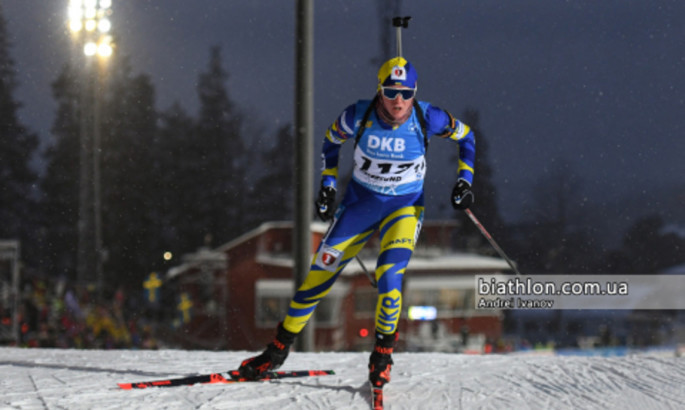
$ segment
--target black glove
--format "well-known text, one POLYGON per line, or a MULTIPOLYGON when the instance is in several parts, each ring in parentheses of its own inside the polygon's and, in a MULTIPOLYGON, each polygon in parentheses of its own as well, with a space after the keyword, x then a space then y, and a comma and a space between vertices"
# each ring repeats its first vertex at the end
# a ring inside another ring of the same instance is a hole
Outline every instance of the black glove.
POLYGON ((475 198, 473 193, 471 190, 471 185, 467 181, 463 179, 459 179, 452 191, 451 202, 454 209, 464 210, 470 207, 473 203, 475 198))
POLYGON ((335 201, 336 192, 335 188, 328 186, 324 186, 326 187, 321 187, 319 193, 317 201, 315 203, 316 207, 316 211, 318 215, 323 221, 327 221, 333 218, 334 210, 333 206, 335 201))

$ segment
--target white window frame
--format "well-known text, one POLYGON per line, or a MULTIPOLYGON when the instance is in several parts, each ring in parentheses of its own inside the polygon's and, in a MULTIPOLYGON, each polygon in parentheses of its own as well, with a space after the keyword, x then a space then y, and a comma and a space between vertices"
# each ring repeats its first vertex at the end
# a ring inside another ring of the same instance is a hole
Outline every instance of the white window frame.
MULTIPOLYGON (((294 284, 292 280, 274 279, 264 279, 256 281, 255 286, 255 322, 258 328, 267 328, 276 326, 286 315, 289 307, 289 303, 294 294, 294 284), (265 319, 263 316, 262 300, 267 297, 279 299, 279 308, 280 310, 279 319, 265 319)), ((349 286, 344 283, 336 283, 329 292, 319 303, 314 313, 313 318, 317 327, 338 327, 342 322, 343 317, 342 310, 342 304, 349 291, 349 286), (331 316, 321 321, 321 315, 325 312, 331 316)))
POLYGON ((470 293, 467 297, 467 304, 464 308, 448 310, 438 308, 437 317, 441 319, 481 316, 491 316, 495 313, 491 311, 475 309, 475 288, 476 274, 471 275, 445 276, 432 276, 408 278, 405 286, 403 300, 403 316, 407 317, 407 312, 410 306, 411 292, 416 291, 433 291, 438 293, 442 290, 450 290, 465 291, 470 293))

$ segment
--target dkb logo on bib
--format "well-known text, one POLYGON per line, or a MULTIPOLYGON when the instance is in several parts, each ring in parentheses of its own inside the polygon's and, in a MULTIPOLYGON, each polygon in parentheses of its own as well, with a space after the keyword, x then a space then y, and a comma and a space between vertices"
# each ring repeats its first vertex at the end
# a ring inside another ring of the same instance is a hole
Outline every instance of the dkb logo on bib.
POLYGON ((379 149, 379 147, 381 151, 400 152, 405 151, 405 140, 401 138, 383 137, 382 138, 374 135, 369 135, 368 140, 368 148, 373 149, 379 149))

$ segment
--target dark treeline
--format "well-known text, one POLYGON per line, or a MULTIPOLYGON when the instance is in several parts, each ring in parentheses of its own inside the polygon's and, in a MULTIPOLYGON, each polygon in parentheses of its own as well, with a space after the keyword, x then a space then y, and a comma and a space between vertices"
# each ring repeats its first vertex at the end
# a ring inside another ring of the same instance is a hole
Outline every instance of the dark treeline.
MULTIPOLYGON (((273 135, 250 135, 251 139, 260 141, 264 151, 249 149, 245 133, 250 132, 245 115, 231 98, 226 87, 228 73, 222 65, 221 49, 211 48, 206 70, 199 75, 197 89, 200 105, 199 112, 194 116, 188 113, 177 103, 161 113, 155 110, 155 91, 148 75, 134 75, 127 60, 122 58, 109 68, 110 75, 103 89, 101 163, 102 231, 104 267, 108 285, 131 284, 138 287, 148 273, 163 266, 162 254, 167 251, 175 255, 191 252, 204 245, 218 245, 232 239, 268 219, 290 219, 290 203, 287 199, 292 184, 289 175, 293 138, 290 125, 285 125, 273 135)), ((46 155, 47 171, 40 185, 39 214, 43 214, 39 251, 42 256, 39 266, 55 274, 72 277, 76 260, 79 182, 79 86, 71 67, 67 66, 53 85, 53 94, 59 105, 53 131, 53 143, 46 155)))
MULTIPOLYGON (((477 202, 473 211, 481 220, 499 244, 517 264, 523 274, 647 274, 658 273, 685 262, 685 238, 673 227, 675 220, 668 220, 669 209, 655 209, 638 217, 626 218, 618 247, 607 246, 607 229, 611 229, 608 221, 615 220, 619 210, 599 204, 584 194, 583 182, 568 161, 553 161, 546 171, 524 196, 525 211, 518 222, 509 224, 503 221, 498 204, 489 152, 489 140, 482 130, 478 110, 467 109, 459 116, 465 123, 469 124, 476 135, 477 145, 477 160, 475 165, 474 190, 477 202)), ((456 244, 458 248, 470 248, 493 255, 497 254, 464 214, 459 212, 454 216, 461 222, 456 244)))
MULTIPOLYGON (((134 74, 127 57, 111 58, 97 88, 100 103, 100 185, 103 269, 108 290, 121 285, 137 288, 151 271, 165 268, 164 263, 179 264, 181 256, 205 245, 218 246, 265 221, 291 219, 291 179, 293 134, 289 123, 272 132, 255 131, 256 126, 232 99, 226 85, 230 76, 222 63, 221 49, 214 47, 209 50, 207 66, 197 77, 198 113, 187 113, 179 102, 162 111, 155 109, 155 89, 148 74, 134 74), (167 250, 177 257, 166 263, 162 256, 167 250)), ((89 78, 81 64, 65 65, 52 84, 52 94, 57 106, 48 147, 39 153, 39 137, 19 121, 20 104, 14 98, 17 85, 15 64, 10 55, 11 48, 4 18, 0 8, 0 133, 3 143, 0 152, 0 239, 19 239, 25 272, 75 281, 79 235, 79 196, 82 192, 80 167, 82 115, 89 113, 93 100, 83 99, 84 82, 89 78), (37 162, 42 163, 41 173, 31 165, 37 162)))
MULTIPOLYGON (((220 48, 210 48, 206 68, 197 78, 198 113, 188 113, 179 102, 160 112, 155 107, 155 88, 148 74, 133 74, 129 60, 119 57, 110 62, 101 92, 102 113, 101 176, 103 266, 107 285, 111 290, 120 285, 137 288, 151 271, 166 268, 162 255, 167 250, 178 256, 193 251, 204 244, 219 246, 266 220, 291 220, 293 152, 293 131, 288 124, 272 133, 257 130, 255 125, 232 98, 226 84, 230 74, 222 64, 220 48)), ((80 151, 80 121, 82 109, 80 69, 67 64, 52 84, 52 94, 57 104, 49 148, 39 154, 38 136, 18 121, 20 105, 13 96, 17 86, 5 24, 0 11, 0 134, 3 142, 0 152, 0 239, 20 239, 25 269, 51 277, 76 278, 79 211, 80 151), (41 175, 30 166, 37 154, 45 167, 41 175)), ((479 149, 474 190, 477 198, 476 212, 497 239, 527 273, 650 273, 684 261, 682 237, 664 230, 666 222, 655 216, 636 221, 627 229, 621 249, 605 249, 595 239, 597 231, 571 210, 590 206, 578 203, 578 184, 565 164, 541 179, 531 191, 530 210, 523 222, 509 227, 500 216, 492 168, 488 158, 488 137, 482 132, 477 110, 469 109, 460 117, 476 131, 479 149)), ((463 231, 454 245, 493 252, 466 218, 460 214, 463 231)))

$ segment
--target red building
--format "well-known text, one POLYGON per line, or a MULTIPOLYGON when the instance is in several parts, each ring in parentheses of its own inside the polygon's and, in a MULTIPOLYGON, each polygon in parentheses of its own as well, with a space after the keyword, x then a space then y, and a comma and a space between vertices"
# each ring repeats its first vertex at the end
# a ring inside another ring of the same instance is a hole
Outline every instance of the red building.
MULTIPOLYGON (((179 308, 185 311, 186 322, 181 324, 173 335, 174 341, 188 348, 243 350, 261 350, 273 336, 277 323, 283 319, 294 291, 291 222, 270 222, 216 249, 203 249, 184 258, 184 263, 167 271, 164 288, 185 301, 179 308)), ((502 330, 501 311, 475 310, 475 274, 501 273, 509 269, 506 262, 498 258, 452 251, 450 244, 455 225, 447 222, 425 222, 419 243, 405 275, 402 318, 400 323, 401 347, 414 351, 457 351, 482 349, 486 341, 500 338, 502 330)), ((320 303, 315 312, 315 349, 330 351, 367 350, 372 342, 368 339, 373 333, 377 291, 371 285, 360 264, 354 259, 347 266, 329 294, 320 303)), ((371 239, 360 255, 364 265, 373 273, 378 247, 378 237, 371 239)), ((312 254, 325 233, 328 224, 312 223, 312 254)))

